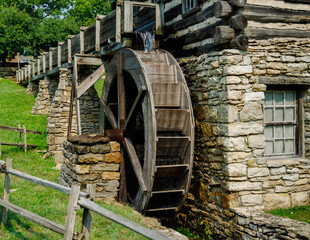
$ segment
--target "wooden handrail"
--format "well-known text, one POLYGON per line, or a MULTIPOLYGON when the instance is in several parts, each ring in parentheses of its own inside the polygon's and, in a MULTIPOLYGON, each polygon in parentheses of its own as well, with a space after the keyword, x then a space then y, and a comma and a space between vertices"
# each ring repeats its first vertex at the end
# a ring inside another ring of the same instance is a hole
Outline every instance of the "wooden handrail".
MULTIPOLYGON (((4 130, 8 130, 20 132, 24 132, 24 129, 22 128, 18 128, 7 126, 0 125, 0 129, 4 130)), ((42 132, 38 131, 28 130, 26 130, 27 133, 31 133, 35 134, 42 135, 42 132)))

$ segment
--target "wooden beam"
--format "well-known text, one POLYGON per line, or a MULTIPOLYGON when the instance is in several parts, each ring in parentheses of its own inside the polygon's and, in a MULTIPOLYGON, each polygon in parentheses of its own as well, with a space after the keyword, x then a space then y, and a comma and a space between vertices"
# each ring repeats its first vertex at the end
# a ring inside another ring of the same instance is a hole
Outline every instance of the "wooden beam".
POLYGON ((219 44, 228 42, 232 39, 234 38, 235 34, 234 35, 234 30, 228 26, 217 26, 215 29, 213 38, 215 43, 219 43, 219 44))
POLYGON ((101 65, 99 68, 84 80, 83 81, 77 88, 77 98, 79 98, 92 86, 103 76, 105 72, 105 68, 104 65, 101 65))
POLYGON ((77 185, 73 185, 71 189, 70 198, 68 205, 68 207, 66 219, 66 227, 64 236, 64 240, 72 240, 74 235, 74 229, 76 214, 76 210, 78 206, 78 199, 80 190, 80 186, 77 185))
POLYGON ((126 149, 132 165, 134 171, 138 182, 143 192, 145 193, 147 192, 147 188, 144 181, 143 176, 143 172, 139 159, 137 155, 134 147, 132 143, 129 138, 124 138, 124 145, 126 149))
POLYGON ((122 42, 121 41, 121 4, 116 4, 116 22, 115 41, 118 43, 122 42))
POLYGON ((230 27, 236 30, 239 30, 240 31, 246 28, 248 23, 246 18, 245 16, 241 14, 238 14, 233 16, 229 19, 228 23, 230 27))
MULTIPOLYGON (((0 125, 0 129, 5 130, 9 130, 13 131, 22 132, 24 131, 23 128, 18 128, 7 126, 0 125)), ((26 129, 27 133, 31 133, 35 134, 42 135, 42 132, 39 131, 27 130, 26 129)))
POLYGON ((231 16, 233 10, 231 5, 226 1, 219 1, 215 3, 214 12, 214 16, 218 18, 227 18, 231 16))
POLYGON ((100 55, 84 55, 76 54, 75 56, 75 60, 76 64, 81 65, 87 65, 98 66, 103 64, 102 56, 100 55))
POLYGON ((97 15, 96 18, 96 28, 95 43, 95 51, 98 52, 100 51, 100 34, 101 24, 101 20, 107 15, 97 15))
POLYGON ((49 70, 52 70, 53 68, 53 52, 55 48, 50 48, 49 51, 49 70))
POLYGON ((79 99, 77 97, 78 78, 78 66, 77 61, 75 56, 73 71, 73 82, 74 86, 73 87, 74 91, 70 94, 74 94, 73 97, 74 100, 75 98, 76 113, 77 131, 78 135, 81 135, 82 133, 81 127, 80 110, 79 99))
POLYGON ((248 0, 228 0, 229 3, 234 6, 240 7, 244 7, 247 1, 248 0))
POLYGON ((259 83, 273 85, 305 85, 309 86, 310 84, 310 77, 298 77, 283 75, 279 75, 281 76, 273 76, 275 77, 269 76, 258 76, 258 79, 259 83))
POLYGON ((163 35, 163 27, 162 23, 163 21, 161 17, 162 16, 161 13, 162 13, 161 8, 159 4, 156 4, 155 9, 155 33, 158 35, 163 35))

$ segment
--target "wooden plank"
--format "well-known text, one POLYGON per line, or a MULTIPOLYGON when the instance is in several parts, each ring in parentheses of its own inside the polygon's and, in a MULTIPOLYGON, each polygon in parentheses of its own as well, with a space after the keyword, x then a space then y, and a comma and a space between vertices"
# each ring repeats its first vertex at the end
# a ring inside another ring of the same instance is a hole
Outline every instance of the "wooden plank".
POLYGON ((172 189, 174 190, 170 190, 156 191, 152 191, 152 196, 154 195, 167 194, 172 193, 176 193, 182 195, 186 194, 185 193, 185 189, 172 189))
POLYGON ((147 209, 147 212, 153 213, 152 212, 169 211, 172 211, 177 212, 178 210, 178 208, 176 207, 168 207, 164 208, 160 208, 152 209, 147 209))
POLYGON ((63 44, 63 42, 58 42, 57 55, 57 66, 60 67, 61 67, 61 47, 63 44))
POLYGON ((117 125, 118 127, 117 121, 111 109, 105 102, 101 97, 99 100, 99 101, 102 107, 107 118, 113 129, 117 129, 118 128, 117 125))
POLYGON ((99 52, 100 50, 100 36, 101 20, 106 16, 104 15, 97 15, 96 18, 96 28, 95 32, 96 30, 95 41, 95 51, 99 52))
MULTIPOLYGON (((4 195, 3 200, 4 201, 8 203, 9 201, 10 182, 10 176, 7 172, 5 175, 4 191, 4 195)), ((2 210, 2 224, 4 227, 7 223, 8 215, 8 209, 4 207, 2 210)), ((6 161, 6 168, 12 168, 12 160, 11 158, 7 158, 6 161)))
POLYGON ((37 75, 40 75, 41 71, 40 62, 41 56, 38 56, 37 63, 37 75))
POLYGON ((157 131, 182 131, 187 123, 186 120, 189 113, 189 111, 185 109, 156 109, 155 111, 156 119, 157 131))
POLYGON ((101 65, 99 68, 84 80, 80 84, 77 88, 77 98, 79 98, 92 86, 103 76, 105 72, 105 68, 104 65, 101 65))
POLYGON ((124 33, 133 33, 133 2, 129 1, 125 1, 123 2, 124 20, 124 33))
MULTIPOLYGON (((75 59, 74 63, 73 74, 73 80, 74 88, 73 86, 74 91, 72 91, 73 97, 74 101, 75 99, 76 115, 77 131, 78 135, 81 135, 82 131, 81 127, 80 110, 79 99, 75 96, 77 96, 78 78, 78 69, 77 62, 75 59)), ((76 57, 75 58, 76 60, 76 57)))
POLYGON ((2 140, 1 142, 1 133, 0 135, 0 159, 2 157, 2 153, 1 144, 2 140))
MULTIPOLYGON (((86 208, 84 208, 83 215, 82 224, 82 228, 81 233, 83 236, 84 240, 89 240, 91 228, 92 218, 92 211, 86 208)), ((89 195, 90 200, 94 200, 96 195, 96 185, 94 184, 87 184, 87 192, 89 195)))
POLYGON ((176 165, 168 165, 156 166, 155 169, 155 178, 170 177, 175 177, 184 175, 185 172, 189 170, 189 165, 187 164, 180 164, 176 165))
POLYGON ((139 91, 132 106, 130 110, 127 118, 125 123, 123 127, 124 131, 126 129, 127 125, 129 122, 133 113, 136 108, 137 105, 144 96, 144 93, 145 95, 147 89, 146 88, 144 85, 139 91))
POLYGON ((172 65, 149 64, 145 64, 144 66, 145 70, 148 75, 167 75, 174 76, 174 66, 172 65))
POLYGON ((190 142, 190 137, 183 136, 169 137, 170 136, 166 137, 162 136, 163 137, 158 137, 157 146, 157 153, 156 151, 157 156, 172 155, 183 155, 187 150, 188 146, 190 142))
POLYGON ((42 56, 43 58, 43 62, 42 60, 43 66, 43 73, 46 73, 46 53, 45 52, 42 56))
POLYGON ((146 193, 147 191, 147 190, 143 177, 143 172, 139 159, 137 155, 134 147, 132 143, 129 138, 124 138, 124 144, 131 162, 132 166, 136 176, 138 182, 143 192, 146 193))
POLYGON ((51 230, 60 234, 64 234, 65 228, 65 227, 57 223, 51 221, 38 215, 20 207, 13 204, 7 202, 1 199, 0 200, 0 205, 1 205, 6 208, 18 215, 23 217, 39 225, 51 230))
POLYGON ((155 106, 158 107, 180 107, 181 105, 181 95, 182 85, 179 83, 152 83, 151 88, 152 86, 152 92, 155 106))
POLYGON ((284 75, 280 75, 280 76, 258 76, 259 83, 265 84, 284 85, 293 85, 291 84, 298 85, 310 85, 310 77, 297 77, 284 75))
POLYGON ((157 240, 166 240, 170 239, 166 237, 160 233, 153 230, 148 229, 123 217, 112 212, 100 206, 85 198, 81 198, 79 202, 81 206, 89 209, 96 213, 109 219, 112 221, 117 223, 137 233, 150 239, 157 240))
MULTIPOLYGON (((23 132, 24 130, 23 128, 19 127, 18 128, 7 126, 0 125, 0 129, 5 130, 15 131, 19 132, 23 132)), ((42 135, 42 132, 38 131, 30 130, 26 130, 27 133, 31 133, 35 134, 42 135)))
POLYGON ((72 62, 72 38, 75 36, 73 35, 69 35, 68 38, 68 61, 67 59, 68 63, 70 63, 72 62))
MULTIPOLYGON (((14 146, 23 147, 26 145, 23 143, 10 143, 2 142, 1 145, 10 146, 14 146)), ((35 148, 38 146, 34 144, 27 144, 27 147, 34 148, 35 148)))
POLYGON ((161 9, 159 4, 156 4, 155 13, 155 20, 156 24, 155 25, 155 31, 157 35, 163 35, 163 29, 161 15, 161 9))
POLYGON ((84 26, 81 26, 80 29, 80 53, 83 54, 84 54, 85 50, 85 40, 84 42, 85 38, 85 30, 88 28, 84 26))
POLYGON ((118 98, 118 124, 119 128, 123 129, 126 119, 126 93, 123 76, 123 66, 124 58, 122 53, 119 53, 118 58, 117 74, 117 78, 118 98))
MULTIPOLYGON (((6 169, 5 173, 6 172, 13 175, 21 178, 30 182, 44 186, 66 194, 69 195, 71 191, 71 189, 70 188, 53 182, 36 177, 19 171, 14 169, 6 169)), ((88 195, 87 193, 81 192, 80 193, 79 197, 87 197, 88 195)))
POLYGON ((72 240, 73 238, 74 233, 74 229, 76 214, 76 210, 78 206, 78 201, 80 189, 80 186, 76 185, 73 185, 71 189, 70 198, 68 205, 68 209, 66 219, 66 225, 64 237, 64 240, 72 240))
POLYGON ((250 38, 248 39, 254 39, 258 40, 274 38, 283 38, 281 37, 288 38, 290 37, 295 38, 306 38, 310 36, 310 32, 309 30, 289 29, 285 29, 265 28, 247 27, 245 30, 245 34, 250 38))

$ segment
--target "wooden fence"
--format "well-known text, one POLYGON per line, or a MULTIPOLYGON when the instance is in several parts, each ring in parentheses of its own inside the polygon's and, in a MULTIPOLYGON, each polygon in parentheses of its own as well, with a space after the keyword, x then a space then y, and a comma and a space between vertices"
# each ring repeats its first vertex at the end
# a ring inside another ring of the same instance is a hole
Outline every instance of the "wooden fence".
POLYGON ((2 142, 1 135, 0 133, 0 158, 2 155, 1 145, 14 146, 24 147, 24 150, 26 154, 27 152, 27 148, 30 147, 35 148, 38 146, 34 144, 28 144, 27 141, 27 133, 42 135, 42 132, 31 130, 27 130, 25 125, 24 124, 22 129, 20 125, 19 126, 18 128, 8 126, 4 126, 0 125, 0 129, 4 130, 15 131, 19 132, 19 143, 8 143, 2 142), (24 143, 22 143, 22 133, 24 136, 24 143))
POLYGON ((169 239, 160 233, 149 229, 127 219, 104 208, 96 204, 92 200, 94 199, 96 186, 88 184, 86 193, 81 191, 79 186, 75 185, 70 188, 36 177, 27 174, 13 169, 12 166, 12 159, 8 158, 5 162, 0 160, 0 173, 5 173, 4 192, 4 196, 2 200, 0 197, 0 204, 3 208, 2 213, 2 225, 6 225, 8 220, 8 210, 9 210, 37 224, 60 234, 64 235, 64 240, 69 240, 76 239, 81 240, 83 239, 88 240, 90 235, 92 219, 92 211, 115 222, 147 238, 157 240, 165 240, 169 239), (38 184, 58 191, 70 195, 65 226, 61 225, 29 211, 13 204, 9 202, 10 179, 10 175, 14 175, 30 182, 38 184), (80 208, 84 208, 82 223, 82 229, 80 233, 74 232, 74 228, 76 216, 76 210, 80 208))

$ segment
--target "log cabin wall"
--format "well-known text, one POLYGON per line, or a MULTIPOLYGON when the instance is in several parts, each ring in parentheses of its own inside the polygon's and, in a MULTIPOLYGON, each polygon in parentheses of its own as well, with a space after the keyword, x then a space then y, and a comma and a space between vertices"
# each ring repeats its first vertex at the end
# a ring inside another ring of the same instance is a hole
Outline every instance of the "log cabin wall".
POLYGON ((164 0, 164 16, 165 26, 164 30, 165 34, 162 43, 162 47, 171 52, 177 57, 184 57, 193 55, 198 56, 204 53, 231 48, 235 48, 243 50, 247 50, 247 39, 253 40, 254 39, 259 40, 283 37, 289 37, 304 38, 310 36, 310 4, 304 1, 275 0, 265 1, 256 0, 236 1, 203 0, 197 3, 197 8, 189 13, 182 14, 182 0, 164 0), (243 7, 241 3, 245 3, 243 7))

